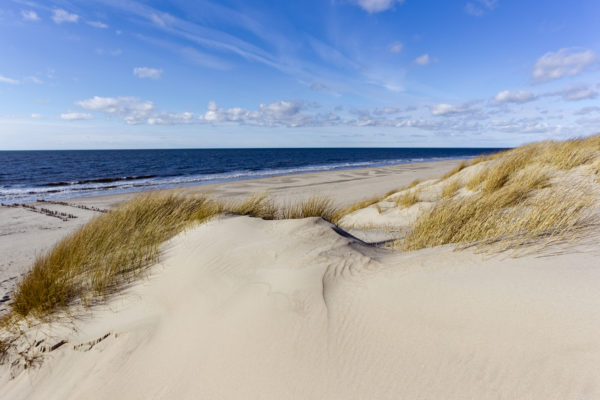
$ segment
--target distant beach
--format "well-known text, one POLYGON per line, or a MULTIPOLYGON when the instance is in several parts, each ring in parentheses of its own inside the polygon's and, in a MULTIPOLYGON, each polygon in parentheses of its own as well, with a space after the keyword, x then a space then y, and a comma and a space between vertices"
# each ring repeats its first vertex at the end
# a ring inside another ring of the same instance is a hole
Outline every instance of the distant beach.
POLYGON ((202 149, 154 150, 40 151, 0 151, 0 204, 25 203, 40 200, 63 200, 69 198, 123 193, 251 179, 274 176, 384 166, 411 163, 466 158, 500 150, 493 148, 331 148, 309 149, 202 149))

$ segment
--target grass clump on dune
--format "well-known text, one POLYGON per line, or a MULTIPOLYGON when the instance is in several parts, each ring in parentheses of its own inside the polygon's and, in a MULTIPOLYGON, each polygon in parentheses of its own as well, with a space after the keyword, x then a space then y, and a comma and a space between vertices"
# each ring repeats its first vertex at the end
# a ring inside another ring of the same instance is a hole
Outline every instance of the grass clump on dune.
POLYGON ((192 223, 201 222, 220 214, 227 212, 267 219, 288 219, 318 216, 330 220, 335 219, 336 212, 330 199, 319 197, 312 197, 304 201, 279 208, 266 193, 252 195, 240 202, 225 202, 213 200, 206 196, 189 197, 173 194, 150 194, 138 196, 131 201, 93 220, 60 242, 50 251, 36 259, 32 268, 20 284, 13 296, 12 311, 14 315, 22 317, 30 316, 45 317, 57 309, 78 302, 85 305, 97 298, 102 298, 138 276, 145 268, 158 260, 160 245, 179 233, 192 223))
POLYGON ((457 179, 453 179, 446 182, 442 188, 442 195, 441 193, 442 198, 446 199, 451 197, 460 189, 460 185, 458 180, 457 179))
POLYGON ((268 193, 264 192, 251 195, 245 199, 240 201, 225 203, 222 210, 225 211, 241 215, 252 216, 269 220, 276 219, 277 217, 278 210, 273 200, 268 195, 268 193))
POLYGON ((600 134, 586 139, 579 139, 562 142, 540 142, 493 155, 481 161, 486 163, 466 184, 466 188, 474 192, 468 196, 452 197, 459 187, 456 182, 448 181, 442 190, 442 197, 431 210, 419 217, 406 237, 396 243, 406 251, 452 243, 462 245, 502 243, 506 248, 541 238, 549 240, 564 238, 584 227, 595 218, 591 210, 595 200, 591 194, 586 194, 590 189, 583 184, 569 181, 551 184, 551 177, 556 175, 560 178, 569 170, 584 165, 594 166, 600 159, 600 134))
POLYGON ((413 250, 447 244, 457 244, 461 245, 503 243, 506 248, 528 242, 538 238, 559 239, 572 232, 585 221, 587 215, 586 211, 591 205, 591 200, 581 197, 577 190, 566 192, 555 192, 550 190, 546 193, 528 197, 526 193, 511 188, 488 195, 482 194, 469 198, 443 200, 428 213, 419 218, 409 235, 399 244, 406 250, 413 250))
POLYGON ((143 195, 114 210, 93 220, 60 242, 49 252, 36 260, 31 270, 15 291, 12 307, 13 312, 21 316, 32 314, 39 317, 49 314, 58 307, 63 307, 79 300, 85 303, 95 296, 103 296, 119 285, 130 280, 147 266, 157 261, 159 245, 181 231, 190 222, 204 220, 221 212, 223 207, 205 197, 191 199, 173 195, 143 195))
POLYGON ((400 207, 407 208, 419 202, 418 190, 411 190, 409 189, 395 199, 396 206, 400 207))
POLYGON ((281 219, 295 219, 311 217, 320 217, 330 221, 336 220, 337 216, 337 211, 333 204, 332 200, 328 198, 320 196, 312 196, 305 200, 283 206, 279 211, 278 217, 281 219))
POLYGON ((441 177, 438 181, 442 181, 450 177, 451 177, 461 171, 465 168, 470 165, 465 161, 463 161, 452 170, 447 173, 441 177))
POLYGON ((375 204, 383 200, 383 197, 379 196, 369 198, 351 204, 336 211, 333 215, 330 221, 334 223, 338 223, 343 217, 356 211, 370 206, 375 204))

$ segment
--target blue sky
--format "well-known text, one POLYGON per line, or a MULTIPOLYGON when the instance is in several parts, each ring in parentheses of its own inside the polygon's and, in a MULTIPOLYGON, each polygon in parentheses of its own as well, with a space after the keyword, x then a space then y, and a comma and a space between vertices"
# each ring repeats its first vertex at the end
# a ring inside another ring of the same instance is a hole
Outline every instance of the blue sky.
POLYGON ((227 1, 43 0, 3 0, 0 4, 0 149, 24 149, 238 147, 443 147, 513 146, 537 140, 584 136, 600 132, 600 3, 596 0, 443 0, 383 0, 227 1))

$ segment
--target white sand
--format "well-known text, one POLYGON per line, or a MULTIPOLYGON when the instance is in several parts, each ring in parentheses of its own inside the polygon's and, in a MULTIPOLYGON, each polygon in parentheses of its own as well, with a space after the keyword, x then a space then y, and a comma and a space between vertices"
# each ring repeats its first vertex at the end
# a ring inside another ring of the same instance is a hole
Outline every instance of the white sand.
MULTIPOLYGON (((407 185, 415 179, 424 179, 438 176, 453 168, 459 161, 449 161, 408 164, 375 168, 347 170, 283 176, 215 184, 186 187, 179 190, 186 193, 210 192, 214 197, 227 198, 242 198, 251 194, 267 191, 275 198, 284 201, 308 197, 315 194, 330 196, 338 206, 376 195, 380 195, 397 188, 407 185)), ((0 207, 0 316, 7 310, 10 293, 14 290, 16 283, 30 268, 36 256, 51 248, 55 243, 100 213, 73 207, 79 205, 104 209, 108 209, 138 194, 129 194, 70 199, 65 201, 73 206, 34 204, 39 208, 43 207, 57 211, 76 215, 78 218, 65 221, 21 208, 0 207)))
MULTIPOLYGON (((163 261, 151 276, 110 302, 108 306, 96 308, 91 319, 78 321, 78 331, 67 335, 68 343, 45 356, 43 367, 21 373, 11 380, 5 372, 0 381, 0 398, 21 399, 129 399, 168 398, 255 399, 592 399, 600 397, 600 311, 598 251, 573 252, 555 257, 488 258, 465 251, 456 253, 444 248, 401 254, 365 246, 336 234, 327 222, 314 218, 288 221, 266 221, 245 217, 227 217, 207 223, 175 238, 167 246, 163 261), (90 349, 90 343, 110 334, 90 349)), ((49 338, 41 346, 55 344, 49 338)))
MULTIPOLYGON (((0 366, 0 399, 376 399, 600 399, 600 277, 598 235, 557 255, 532 254, 514 259, 505 254, 488 257, 468 250, 457 252, 445 247, 402 253, 369 246, 356 239, 338 234, 329 223, 317 218, 282 221, 266 221, 248 217, 228 216, 203 224, 180 235, 164 245, 162 260, 142 279, 104 305, 95 306, 72 324, 59 323, 38 325, 28 331, 29 339, 39 348, 33 368, 0 366), (46 351, 62 340, 68 341, 53 351, 46 351)), ((359 192, 363 197, 409 183, 415 175, 389 187, 391 183, 369 186, 366 179, 340 190, 359 192)))

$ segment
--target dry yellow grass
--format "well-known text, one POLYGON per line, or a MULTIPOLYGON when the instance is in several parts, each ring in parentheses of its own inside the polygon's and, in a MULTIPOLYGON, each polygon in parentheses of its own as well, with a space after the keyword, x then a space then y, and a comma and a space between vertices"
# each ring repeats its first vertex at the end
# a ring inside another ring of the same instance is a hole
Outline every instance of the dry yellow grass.
POLYGON ((460 188, 460 184, 458 180, 457 179, 453 179, 446 182, 442 188, 441 198, 446 199, 452 197, 460 188))
POLYGON ((276 219, 277 217, 278 210, 273 200, 269 198, 268 193, 264 192, 251 195, 245 199, 240 201, 225 203, 223 206, 223 211, 231 212, 242 215, 247 215, 265 219, 276 219))
POLYGON ((328 198, 320 196, 312 196, 305 200, 280 207, 277 213, 277 218, 282 219, 294 219, 312 217, 321 217, 329 221, 336 219, 336 210, 333 206, 332 200, 328 198))
POLYGON ((491 194, 479 194, 470 198, 443 200, 428 213, 419 218, 410 233, 399 245, 406 250, 412 250, 452 243, 462 245, 502 243, 505 248, 543 237, 549 240, 560 238, 572 233, 578 226, 582 226, 586 212, 592 203, 590 199, 582 196, 576 189, 571 191, 544 189, 548 192, 529 197, 526 192, 508 188, 491 194))
POLYGON ((490 156, 483 160, 489 163, 466 184, 467 189, 475 191, 472 195, 459 198, 451 197, 457 186, 450 180, 443 189, 442 198, 431 211, 418 218, 410 233, 397 245, 408 250, 453 243, 462 245, 500 243, 506 248, 539 238, 550 240, 566 237, 590 222, 590 208, 593 204, 593 197, 585 195, 587 188, 573 182, 552 186, 549 181, 554 171, 564 171, 587 164, 593 170, 600 159, 600 135, 584 139, 577 139, 564 142, 544 142, 532 144, 490 156))
POLYGON ((356 202, 345 207, 339 209, 335 212, 330 220, 331 222, 336 223, 340 221, 344 216, 356 211, 370 206, 379 202, 383 199, 381 196, 376 196, 367 199, 356 202))
POLYGON ((546 167, 554 167, 560 170, 568 170, 582 165, 591 164, 600 157, 600 134, 584 139, 577 139, 561 142, 550 141, 535 143, 491 155, 480 161, 489 161, 487 165, 467 182, 466 188, 473 191, 481 188, 485 191, 490 192, 500 189, 513 175, 528 166, 537 165, 541 168, 546 167))
POLYGON ((201 221, 221 212, 221 207, 215 202, 203 197, 192 199, 171 195, 143 195, 112 211, 93 220, 68 237, 59 242, 51 251, 37 259, 29 273, 19 285, 13 297, 12 311, 21 316, 33 314, 39 317, 52 312, 55 308, 65 306, 78 299, 85 303, 96 295, 104 296, 120 284, 133 278, 145 267, 157 260, 159 245, 181 231, 190 221, 201 221))
POLYGON ((60 242, 50 251, 36 259, 32 268, 18 286, 13 296, 11 313, 0 319, 0 341, 0 363, 9 346, 20 336, 19 324, 23 319, 32 316, 42 320, 50 317, 58 309, 64 308, 76 303, 86 306, 97 300, 102 300, 136 278, 149 266, 158 260, 160 245, 180 232, 190 225, 227 212, 267 219, 321 217, 333 221, 337 213, 330 199, 316 196, 294 204, 278 208, 266 193, 255 194, 239 202, 222 202, 213 200, 206 196, 187 197, 170 193, 166 194, 149 194, 138 196, 131 201, 93 220, 60 242))
POLYGON ((414 180, 406 187, 403 189, 410 189, 418 185, 423 181, 421 180, 417 180, 419 179, 415 180, 414 180))
POLYGON ((452 170, 447 173, 441 177, 438 181, 439 182, 451 177, 457 173, 461 171, 465 168, 470 165, 470 164, 465 161, 462 161, 461 163, 452 170))
POLYGON ((595 163, 590 164, 590 168, 592 172, 595 176, 596 178, 596 182, 600 183, 600 159, 599 159, 594 162, 595 163))
POLYGON ((266 219, 299 218, 317 216, 332 220, 336 213, 329 198, 314 197, 286 207, 278 208, 265 192, 250 196, 242 201, 226 203, 216 201, 204 196, 198 197, 186 197, 173 194, 152 194, 140 196, 120 207, 93 220, 59 243, 49 252, 39 257, 26 277, 19 285, 13 297, 12 311, 21 316, 33 315, 40 317, 50 314, 57 308, 66 306, 78 300, 85 304, 97 296, 102 297, 117 289, 119 285, 134 278, 147 266, 157 261, 160 244, 179 233, 189 224, 202 221, 224 212, 228 212, 266 219))
POLYGON ((418 190, 411 190, 409 189, 395 199, 396 206, 400 207, 407 208, 419 202, 418 190))
MULTIPOLYGON (((219 202, 204 196, 193 198, 167 194, 143 195, 93 220, 59 243, 50 251, 36 260, 31 270, 14 293, 11 314, 0 319, 0 331, 9 332, 25 317, 46 318, 58 309, 78 302, 85 305, 110 294, 137 277, 158 258, 160 244, 179 233, 190 224, 204 221, 221 213, 229 212, 269 219, 320 216, 336 224, 345 215, 383 200, 382 196, 372 197, 336 211, 329 199, 314 196, 303 202, 277 207, 265 192, 238 202, 219 202)), ((462 245, 499 243, 508 247, 543 238, 547 240, 560 239, 585 227, 590 221, 590 208, 594 200, 585 194, 587 188, 571 183, 558 186, 549 184, 554 171, 565 171, 585 165, 600 179, 600 135, 563 142, 540 142, 471 161, 470 165, 485 161, 486 165, 465 185, 474 194, 458 197, 453 195, 458 189, 458 179, 449 180, 443 188, 442 197, 431 211, 419 217, 404 240, 396 244, 400 247, 410 250, 452 243, 462 245)), ((418 190, 407 190, 421 183, 415 180, 396 201, 405 208, 419 201, 418 190)), ((12 342, 10 337, 0 337, 0 361, 12 342)), ((462 164, 446 175, 446 180, 467 166, 462 164)))

